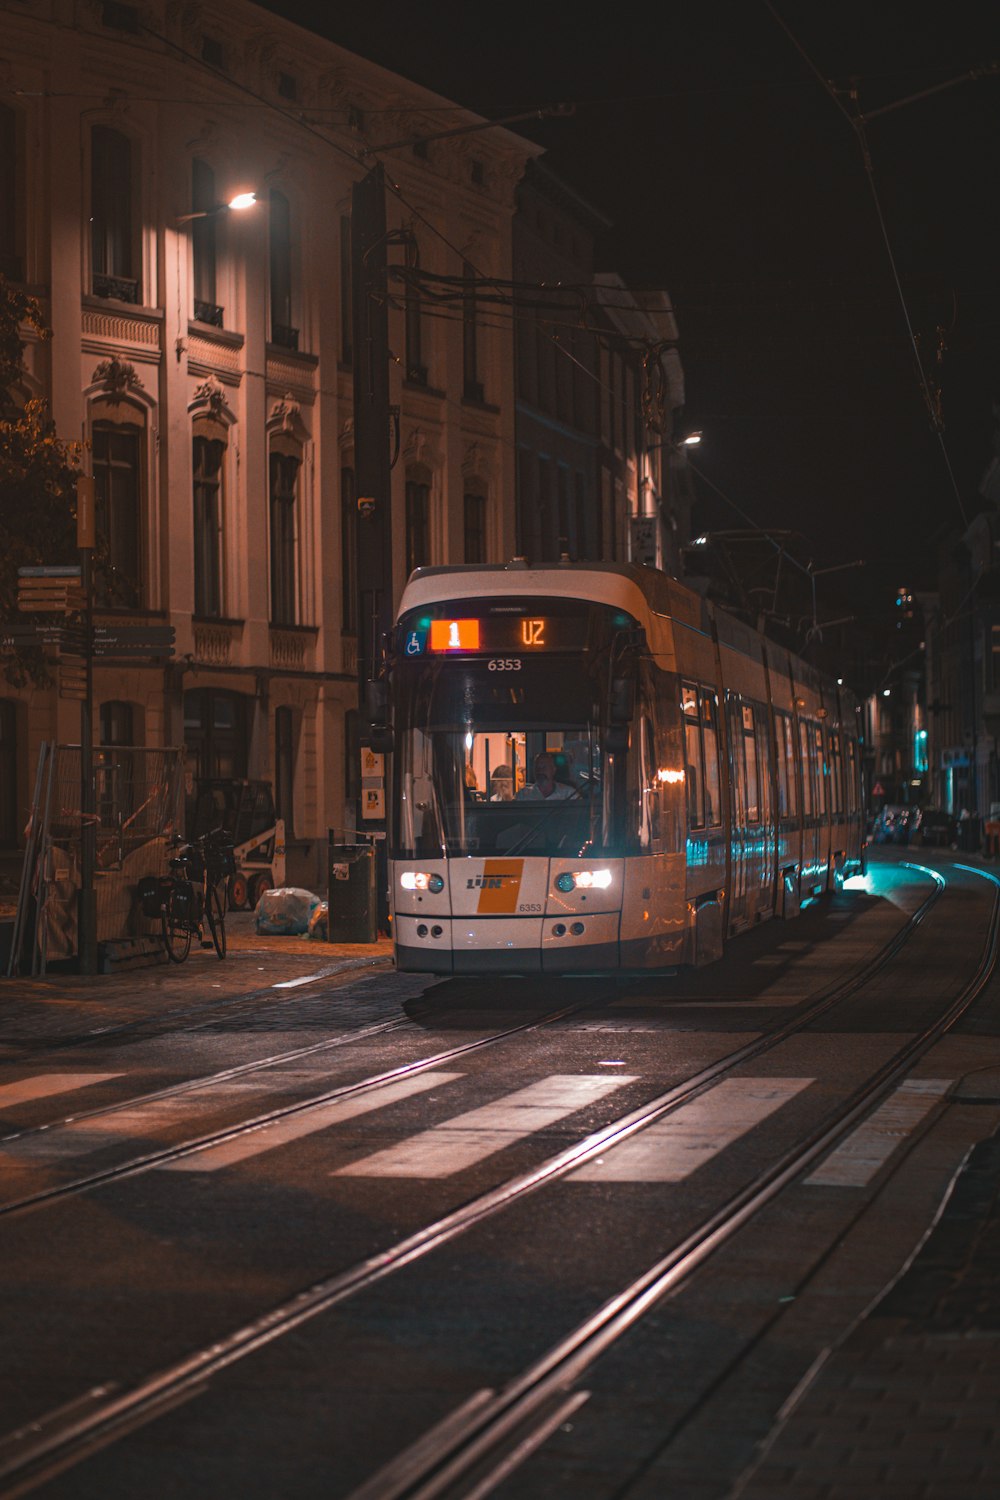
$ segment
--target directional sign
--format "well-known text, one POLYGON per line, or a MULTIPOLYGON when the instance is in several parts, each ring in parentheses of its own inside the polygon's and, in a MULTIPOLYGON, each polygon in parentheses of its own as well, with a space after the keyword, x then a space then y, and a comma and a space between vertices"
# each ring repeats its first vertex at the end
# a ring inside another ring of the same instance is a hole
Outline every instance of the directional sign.
POLYGON ((52 566, 34 566, 18 567, 18 577, 24 579, 51 578, 81 578, 81 569, 79 565, 54 565, 52 566))
POLYGON ((79 583, 74 577, 29 576, 19 578, 18 607, 20 611, 31 613, 67 613, 83 608, 86 599, 79 583))
POLYGON ((87 695, 87 675, 86 668, 82 666, 60 663, 59 670, 59 695, 64 698, 85 699, 87 695))
POLYGON ((160 642, 170 645, 174 643, 175 629, 171 626, 95 626, 94 631, 95 642, 112 640, 120 644, 131 643, 144 644, 160 642))

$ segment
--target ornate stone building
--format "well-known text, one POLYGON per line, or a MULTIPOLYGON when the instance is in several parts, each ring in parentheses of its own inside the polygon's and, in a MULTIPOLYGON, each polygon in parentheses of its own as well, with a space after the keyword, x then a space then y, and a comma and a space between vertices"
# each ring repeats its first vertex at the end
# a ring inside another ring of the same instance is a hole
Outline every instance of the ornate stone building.
MULTIPOLYGON (((390 308, 391 399, 399 411, 398 459, 392 471, 394 594, 413 565, 503 559, 515 551, 513 345, 509 334, 478 314, 475 278, 510 278, 514 192, 533 147, 502 129, 412 143, 477 117, 245 1, 0 0, 0 268, 39 299, 55 337, 28 345, 25 394, 47 398, 60 437, 85 441, 107 562, 97 582, 101 619, 171 623, 177 634, 173 661, 98 664, 94 719, 104 742, 185 746, 191 774, 244 776, 272 781, 290 836, 290 879, 317 881, 328 829, 351 825, 357 784, 353 550, 357 511, 353 480, 350 225, 352 185, 379 159, 387 165, 390 258, 467 283, 468 295, 436 316, 428 300, 399 291, 390 308), (257 201, 243 212, 223 206, 249 192, 257 201)), ((20 836, 40 740, 77 741, 80 709, 53 691, 0 689, 0 725, 10 804, 0 844, 20 836)))

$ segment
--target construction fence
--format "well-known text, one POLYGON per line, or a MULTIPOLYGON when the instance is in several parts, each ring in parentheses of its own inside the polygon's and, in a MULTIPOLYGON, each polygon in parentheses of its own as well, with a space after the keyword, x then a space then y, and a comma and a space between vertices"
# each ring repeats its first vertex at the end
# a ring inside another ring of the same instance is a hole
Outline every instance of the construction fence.
MULTIPOLYGON (((158 934, 158 924, 144 917, 136 899, 136 886, 143 875, 167 873, 170 841, 183 830, 183 751, 142 747, 99 747, 93 751, 96 846, 95 881, 98 944, 117 944, 158 934)), ((80 747, 43 742, 40 750, 8 973, 45 973, 48 964, 73 959, 78 953, 78 908, 81 885, 82 799, 80 747)))

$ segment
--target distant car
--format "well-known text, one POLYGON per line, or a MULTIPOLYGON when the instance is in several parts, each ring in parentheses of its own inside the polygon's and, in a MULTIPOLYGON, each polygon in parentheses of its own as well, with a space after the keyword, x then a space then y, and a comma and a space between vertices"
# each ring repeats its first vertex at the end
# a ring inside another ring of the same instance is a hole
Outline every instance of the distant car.
POLYGON ((920 830, 920 841, 922 845, 933 845, 941 847, 950 847, 957 842, 957 823, 955 817, 943 809, 927 808, 921 811, 920 830))
POLYGON ((886 805, 876 816, 873 829, 873 840, 875 844, 888 844, 907 845, 920 820, 918 810, 904 805, 886 805))

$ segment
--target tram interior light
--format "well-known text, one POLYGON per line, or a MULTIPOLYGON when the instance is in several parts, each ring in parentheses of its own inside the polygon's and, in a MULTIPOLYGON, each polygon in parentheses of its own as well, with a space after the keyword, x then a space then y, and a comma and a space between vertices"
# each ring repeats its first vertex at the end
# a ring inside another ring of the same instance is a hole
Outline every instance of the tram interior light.
POLYGON ((683 769, 676 769, 662 768, 657 771, 657 777, 660 782, 668 784, 677 784, 682 783, 685 779, 685 773, 683 769))
POLYGON ((439 873, 415 872, 409 871, 401 874, 400 883, 402 889, 412 891, 427 891, 435 894, 440 892, 444 886, 444 879, 439 873))

